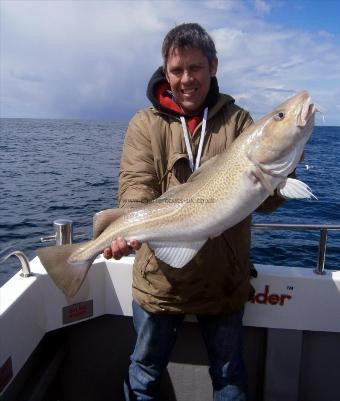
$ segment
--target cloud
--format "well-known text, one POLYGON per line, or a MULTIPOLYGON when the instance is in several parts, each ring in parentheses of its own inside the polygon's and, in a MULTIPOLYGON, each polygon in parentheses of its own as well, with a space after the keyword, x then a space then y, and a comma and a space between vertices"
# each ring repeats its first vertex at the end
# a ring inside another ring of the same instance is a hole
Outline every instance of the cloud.
POLYGON ((264 0, 255 0, 255 7, 258 12, 262 15, 267 14, 270 12, 271 8, 270 4, 264 0))
POLYGON ((333 38, 327 38, 296 30, 289 31, 280 27, 267 25, 254 29, 235 29, 230 27, 217 29, 213 33, 219 53, 220 66, 219 79, 221 89, 231 93, 238 99, 242 99, 242 105, 252 112, 255 117, 259 117, 265 112, 270 110, 277 104, 294 91, 308 89, 319 104, 323 105, 328 115, 328 121, 333 124, 337 118, 334 106, 335 99, 339 99, 340 93, 340 85, 335 84, 340 81, 340 48, 333 38))
POLYGON ((211 33, 216 42, 219 60, 218 80, 221 90, 231 94, 256 117, 269 110, 293 91, 308 89, 319 104, 323 104, 332 122, 337 120, 336 104, 340 101, 339 85, 333 84, 339 81, 340 49, 337 36, 325 31, 312 33, 308 31, 287 29, 284 25, 271 24, 261 17, 265 14, 267 18, 275 4, 262 1, 240 2, 228 1, 31 1, 1 0, 1 87, 2 91, 1 116, 20 117, 100 118, 126 120, 138 109, 149 104, 145 96, 147 82, 153 72, 161 63, 160 49, 163 37, 170 28, 182 22, 199 22, 211 33))
POLYGON ((12 70, 11 75, 14 79, 25 81, 34 82, 44 82, 45 80, 44 78, 36 74, 28 72, 21 72, 13 71, 12 70))
MULTIPOLYGON (((131 109, 145 98, 145 82, 155 67, 160 63, 159 40, 168 27, 155 13, 151 2, 73 2, 69 1, 23 2, 12 1, 1 4, 3 28, 1 52, 3 57, 1 68, 2 86, 6 94, 4 110, 13 98, 17 98, 17 104, 26 104, 30 98, 31 113, 41 117, 44 113, 44 109, 48 108, 58 116, 94 118, 98 110, 111 108, 111 115, 115 115, 114 110, 122 111, 122 104, 129 103, 131 109), (137 86, 141 98, 130 99, 137 86), (36 97, 42 91, 50 94, 42 98, 36 97), (31 83, 22 86, 24 78, 31 83)), ((124 113, 125 119, 132 110, 124 113)), ((18 109, 19 114, 24 110, 18 109)))
POLYGON ((210 8, 216 10, 223 10, 223 11, 227 10, 229 11, 239 7, 238 6, 237 2, 221 0, 208 0, 204 2, 204 6, 207 8, 210 8))

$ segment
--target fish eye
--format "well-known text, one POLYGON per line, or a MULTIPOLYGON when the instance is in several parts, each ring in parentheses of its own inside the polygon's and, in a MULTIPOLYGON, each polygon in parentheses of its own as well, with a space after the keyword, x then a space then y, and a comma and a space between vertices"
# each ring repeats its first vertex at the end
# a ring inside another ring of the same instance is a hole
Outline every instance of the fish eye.
POLYGON ((284 112, 280 111, 281 112, 277 112, 273 117, 276 121, 280 121, 284 119, 285 115, 284 112))

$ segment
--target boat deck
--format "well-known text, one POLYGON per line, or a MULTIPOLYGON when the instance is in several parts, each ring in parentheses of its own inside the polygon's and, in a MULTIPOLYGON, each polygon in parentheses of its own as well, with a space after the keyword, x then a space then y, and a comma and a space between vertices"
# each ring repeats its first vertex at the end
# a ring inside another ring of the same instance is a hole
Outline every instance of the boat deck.
MULTIPOLYGON (((25 279, 17 275, 1 288, 1 314, 0 383, 3 387, 1 401, 90 401, 123 400, 122 386, 135 338, 131 316, 131 277, 132 257, 124 258, 120 261, 107 261, 100 256, 91 269, 87 279, 76 297, 68 299, 56 288, 36 257, 31 263, 33 276, 25 279)), ((315 275, 311 269, 287 268, 273 266, 257 266, 258 276, 252 282, 256 290, 254 298, 246 305, 244 336, 245 357, 249 376, 250 401, 339 401, 338 376, 340 369, 340 271, 328 271, 323 275, 315 275)), ((179 332, 179 337, 162 383, 162 401, 206 401, 213 398, 208 369, 207 357, 198 326, 193 316, 189 316, 179 332)))

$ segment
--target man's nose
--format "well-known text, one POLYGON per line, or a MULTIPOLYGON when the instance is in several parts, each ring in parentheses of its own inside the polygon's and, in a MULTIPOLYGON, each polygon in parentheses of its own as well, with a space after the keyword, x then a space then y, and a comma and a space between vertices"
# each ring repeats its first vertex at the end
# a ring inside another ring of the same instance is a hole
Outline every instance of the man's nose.
POLYGON ((187 83, 193 80, 193 77, 191 73, 189 72, 191 71, 185 70, 182 75, 182 83, 187 83))

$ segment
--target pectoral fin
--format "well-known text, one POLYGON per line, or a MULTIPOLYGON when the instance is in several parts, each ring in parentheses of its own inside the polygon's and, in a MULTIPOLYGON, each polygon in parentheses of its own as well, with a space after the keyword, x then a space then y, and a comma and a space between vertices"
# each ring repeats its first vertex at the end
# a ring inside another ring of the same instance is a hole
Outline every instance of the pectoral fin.
POLYGON ((257 179, 261 182, 263 186, 268 192, 271 196, 274 194, 274 190, 275 190, 269 181, 266 176, 259 167, 254 167, 251 172, 256 178, 257 179))
POLYGON ((307 184, 299 180, 291 178, 287 178, 284 182, 279 185, 277 189, 279 194, 283 197, 285 198, 296 199, 301 199, 305 198, 312 199, 317 199, 317 198, 311 191, 307 184))
POLYGON ((206 240, 201 241, 191 242, 168 243, 158 242, 155 241, 149 242, 150 247, 154 250, 155 256, 166 263, 175 268, 181 268, 187 264, 194 257, 204 244, 206 240))

